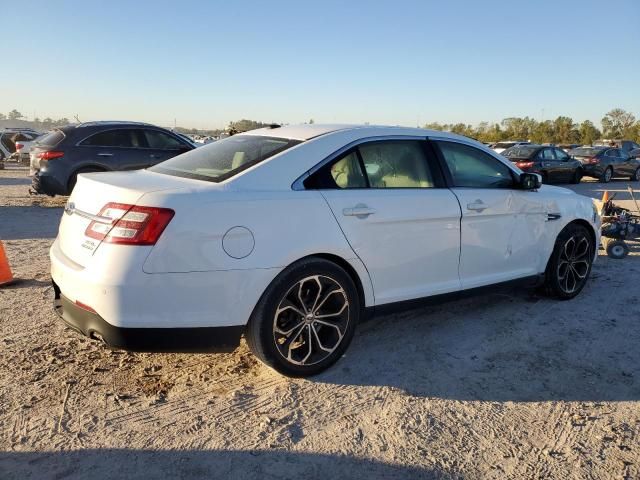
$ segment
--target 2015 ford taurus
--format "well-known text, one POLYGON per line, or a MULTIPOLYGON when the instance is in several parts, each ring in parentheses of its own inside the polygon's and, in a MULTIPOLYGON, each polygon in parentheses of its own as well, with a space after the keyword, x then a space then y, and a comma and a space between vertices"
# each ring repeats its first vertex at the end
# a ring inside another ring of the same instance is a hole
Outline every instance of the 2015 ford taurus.
POLYGON ((599 216, 592 200, 558 187, 542 186, 538 175, 521 172, 515 165, 473 140, 452 134, 411 128, 304 125, 262 129, 224 139, 140 171, 82 174, 70 198, 50 253, 57 312, 68 325, 113 347, 145 351, 228 351, 236 348, 243 333, 255 356, 279 372, 295 376, 314 375, 334 363, 348 347, 360 318, 375 308, 517 280, 538 280, 552 296, 567 300, 579 294, 588 279, 599 240, 599 216))

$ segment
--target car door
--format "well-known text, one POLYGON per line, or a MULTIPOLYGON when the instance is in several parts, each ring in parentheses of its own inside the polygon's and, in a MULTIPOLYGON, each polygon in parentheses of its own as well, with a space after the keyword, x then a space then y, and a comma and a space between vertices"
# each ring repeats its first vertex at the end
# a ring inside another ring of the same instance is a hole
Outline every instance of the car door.
POLYGON ((499 159, 472 145, 446 140, 435 141, 447 171, 448 181, 462 208, 461 233, 461 251, 459 272, 462 288, 467 289, 538 274, 538 269, 543 253, 541 246, 547 217, 543 201, 536 191, 519 190, 517 173, 499 159))
POLYGON ((613 148, 609 148, 604 152, 603 157, 604 163, 603 170, 608 167, 612 167, 614 177, 620 168, 619 162, 619 158, 617 153, 617 149, 613 148))
POLYGON ((458 270, 460 242, 460 207, 454 194, 446 188, 435 158, 424 139, 401 138, 365 142, 340 155, 310 177, 307 184, 321 191, 351 247, 364 264, 369 272, 377 305, 455 291, 460 289, 458 270))
POLYGON ((116 129, 103 130, 93 134, 81 141, 78 146, 82 148, 82 163, 89 165, 98 165, 110 170, 131 170, 144 168, 148 166, 147 157, 148 153, 144 149, 144 140, 139 134, 138 129, 128 128, 114 128, 116 129))
POLYGON ((563 182, 568 182, 572 181, 575 175, 577 166, 568 154, 564 151, 558 148, 553 148, 556 160, 557 168, 556 166, 557 174, 557 178, 563 182))
POLYGON ((636 168, 635 163, 629 155, 628 153, 623 150, 618 150, 618 154, 620 158, 620 174, 625 176, 629 176, 634 173, 636 168))
POLYGON ((145 152, 146 156, 146 163, 145 167, 151 166, 161 162, 194 148, 187 144, 180 139, 163 131, 152 129, 144 129, 140 131, 144 135, 147 151, 145 152))
POLYGON ((539 151, 537 157, 541 165, 541 169, 544 173, 543 178, 546 183, 552 183, 558 181, 558 163, 554 152, 552 148, 547 147, 539 151))

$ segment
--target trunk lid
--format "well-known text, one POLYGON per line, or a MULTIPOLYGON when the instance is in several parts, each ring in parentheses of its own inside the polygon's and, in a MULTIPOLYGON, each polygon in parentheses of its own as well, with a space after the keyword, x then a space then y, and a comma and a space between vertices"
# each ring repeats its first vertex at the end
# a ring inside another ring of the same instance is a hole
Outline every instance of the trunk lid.
POLYGON ((84 234, 91 221, 93 216, 98 216, 105 205, 111 202, 134 205, 147 193, 163 190, 169 190, 182 189, 196 186, 202 182, 186 179, 141 170, 139 171, 91 173, 80 175, 63 213, 58 234, 58 240, 61 250, 69 259, 83 267, 87 265, 101 242, 84 234))

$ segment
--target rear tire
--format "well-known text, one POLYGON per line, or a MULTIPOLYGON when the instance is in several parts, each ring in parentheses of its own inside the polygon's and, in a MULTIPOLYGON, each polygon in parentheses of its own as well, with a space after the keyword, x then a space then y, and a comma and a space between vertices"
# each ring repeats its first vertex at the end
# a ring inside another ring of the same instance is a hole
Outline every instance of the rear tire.
POLYGON ((630 249, 624 240, 609 238, 604 238, 603 241, 603 246, 606 251, 608 256, 613 259, 622 259, 626 257, 629 253, 630 249))
POLYGON ((72 174, 68 182, 67 189, 67 195, 71 195, 72 192, 77 182, 77 178, 79 174, 84 173, 104 172, 105 170, 98 168, 94 168, 89 167, 85 168, 82 168, 72 174))
POLYGON ((640 168, 638 168, 630 178, 631 181, 640 181, 640 168))
POLYGON ((613 176, 613 171, 612 167, 607 167, 600 178, 601 182, 605 183, 609 183, 611 180, 613 176))
POLYGON ((548 262, 545 274, 544 288, 547 294, 553 297, 564 300, 573 298, 579 294, 584 287, 590 274, 595 250, 591 234, 586 227, 575 223, 568 225, 561 231, 556 240, 554 249, 548 262))
POLYGON ((351 342, 361 313, 360 297, 354 282, 347 272, 339 266, 325 259, 311 257, 295 263, 278 275, 267 289, 256 306, 247 327, 245 337, 250 349, 259 360, 284 375, 295 377, 304 377, 318 374, 332 365, 340 358, 351 342))

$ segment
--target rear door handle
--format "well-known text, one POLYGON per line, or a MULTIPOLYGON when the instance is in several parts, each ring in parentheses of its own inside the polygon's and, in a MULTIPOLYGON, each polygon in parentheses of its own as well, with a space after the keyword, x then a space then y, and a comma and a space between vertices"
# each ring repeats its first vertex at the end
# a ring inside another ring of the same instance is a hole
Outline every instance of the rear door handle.
POLYGON ((343 216, 355 216, 359 218, 366 218, 370 215, 376 213, 376 209, 370 208, 364 204, 357 204, 355 207, 343 209, 343 216))
POLYGON ((111 157, 114 155, 111 153, 98 153, 97 156, 106 157, 111 157))
POLYGON ((476 200, 475 202, 467 204, 467 209, 473 211, 480 212, 484 211, 487 207, 488 206, 481 201, 482 200, 476 200))

